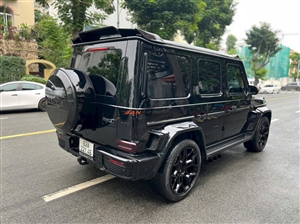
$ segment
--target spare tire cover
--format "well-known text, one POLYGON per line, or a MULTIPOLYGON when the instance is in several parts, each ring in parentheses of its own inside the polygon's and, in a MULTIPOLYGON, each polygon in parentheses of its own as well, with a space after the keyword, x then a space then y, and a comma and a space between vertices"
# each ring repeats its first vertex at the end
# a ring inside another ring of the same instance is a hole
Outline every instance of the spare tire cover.
POLYGON ((80 130, 82 125, 80 122, 81 120, 79 116, 84 104, 91 103, 95 98, 95 93, 93 85, 91 81, 87 75, 82 72, 78 70, 72 69, 64 69, 60 68, 53 71, 46 84, 46 91, 45 89, 47 105, 46 109, 49 117, 51 121, 56 129, 62 132, 70 132, 74 130, 80 130))

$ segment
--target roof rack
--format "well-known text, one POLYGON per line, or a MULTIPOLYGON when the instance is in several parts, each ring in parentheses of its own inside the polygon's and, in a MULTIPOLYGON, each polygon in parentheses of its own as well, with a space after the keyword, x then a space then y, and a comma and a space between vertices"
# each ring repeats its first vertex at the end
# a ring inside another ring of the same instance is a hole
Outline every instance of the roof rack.
POLYGON ((124 28, 118 29, 117 28, 113 26, 109 26, 109 27, 100 28, 86 31, 80 32, 78 36, 72 40, 74 45, 75 44, 89 42, 105 39, 111 38, 122 37, 128 37, 137 36, 142 37, 148 40, 157 42, 164 43, 163 39, 159 36, 156 34, 152 33, 139 29, 128 29, 124 28))

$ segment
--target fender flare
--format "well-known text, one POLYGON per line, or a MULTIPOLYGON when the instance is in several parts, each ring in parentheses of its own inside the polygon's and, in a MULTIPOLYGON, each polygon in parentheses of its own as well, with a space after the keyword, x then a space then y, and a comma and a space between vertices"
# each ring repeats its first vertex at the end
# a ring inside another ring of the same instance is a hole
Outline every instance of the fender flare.
POLYGON ((159 148, 157 153, 160 157, 159 163, 156 167, 156 169, 153 173, 155 174, 160 171, 160 169, 163 163, 169 154, 170 152, 171 147, 173 146, 174 142, 176 142, 180 136, 186 135, 192 137, 191 139, 195 141, 199 146, 202 158, 203 159, 205 159, 207 154, 206 151, 206 145, 204 136, 202 128, 197 125, 192 121, 186 121, 188 122, 184 122, 173 124, 168 125, 164 127, 164 128, 160 130, 152 131, 151 134, 158 135, 162 138, 164 138, 163 143, 160 148, 159 148))

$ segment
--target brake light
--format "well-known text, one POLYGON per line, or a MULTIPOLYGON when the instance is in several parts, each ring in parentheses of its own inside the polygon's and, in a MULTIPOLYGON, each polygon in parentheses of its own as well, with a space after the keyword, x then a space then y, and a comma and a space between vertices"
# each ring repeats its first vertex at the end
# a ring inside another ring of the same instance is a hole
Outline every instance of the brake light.
POLYGON ((88 52, 92 52, 101 51, 105 51, 110 49, 107 47, 103 48, 92 48, 88 49, 88 52))
POLYGON ((137 145, 135 143, 122 140, 117 140, 117 146, 119 149, 127 152, 134 153, 137 151, 137 145))

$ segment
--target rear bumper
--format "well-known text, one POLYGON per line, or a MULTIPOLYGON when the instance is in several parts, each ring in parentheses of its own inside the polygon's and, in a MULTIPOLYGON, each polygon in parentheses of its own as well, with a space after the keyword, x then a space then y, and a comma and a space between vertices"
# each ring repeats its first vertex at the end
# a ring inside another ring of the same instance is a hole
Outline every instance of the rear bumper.
POLYGON ((90 164, 94 165, 98 168, 123 179, 134 180, 150 179, 154 177, 156 170, 158 170, 156 167, 159 163, 160 158, 157 154, 148 152, 143 153, 138 155, 134 155, 95 144, 94 152, 94 156, 93 158, 85 156, 80 153, 78 149, 78 137, 71 136, 58 134, 58 138, 59 144, 61 148, 77 157, 81 156, 90 164))

